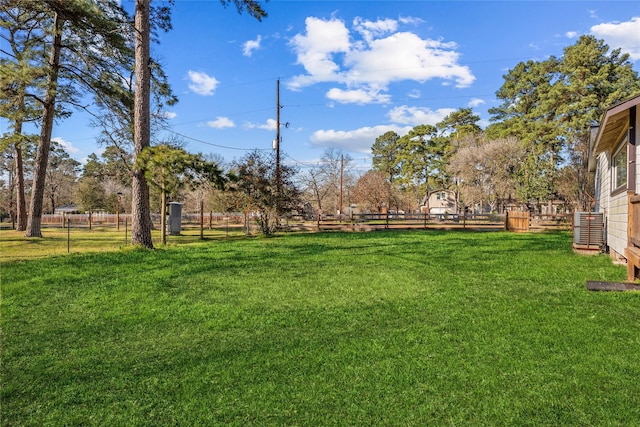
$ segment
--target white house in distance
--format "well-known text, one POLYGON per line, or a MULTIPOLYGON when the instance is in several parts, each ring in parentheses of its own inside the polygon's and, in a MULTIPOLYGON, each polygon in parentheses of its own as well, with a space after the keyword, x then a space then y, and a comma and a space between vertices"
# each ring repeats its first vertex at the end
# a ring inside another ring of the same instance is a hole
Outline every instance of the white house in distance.
POLYGON ((595 212, 603 212, 606 234, 606 242, 613 257, 627 262, 628 280, 634 280, 640 276, 640 170, 637 166, 640 161, 640 150, 637 150, 637 145, 640 141, 640 117, 637 112, 640 101, 640 94, 607 109, 591 143, 590 171, 595 173, 595 212))
POLYGON ((455 192, 443 189, 430 193, 428 200, 425 198, 421 207, 421 212, 433 215, 453 214, 457 213, 457 205, 455 192))

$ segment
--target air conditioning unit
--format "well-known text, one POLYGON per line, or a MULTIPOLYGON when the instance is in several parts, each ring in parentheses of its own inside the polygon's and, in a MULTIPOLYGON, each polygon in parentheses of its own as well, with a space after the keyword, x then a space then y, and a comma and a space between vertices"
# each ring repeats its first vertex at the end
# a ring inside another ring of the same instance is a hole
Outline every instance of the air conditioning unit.
POLYGON ((574 247, 579 247, 582 249, 587 249, 598 250, 602 248, 605 242, 604 227, 604 217, 602 212, 575 212, 573 224, 574 224, 574 247))

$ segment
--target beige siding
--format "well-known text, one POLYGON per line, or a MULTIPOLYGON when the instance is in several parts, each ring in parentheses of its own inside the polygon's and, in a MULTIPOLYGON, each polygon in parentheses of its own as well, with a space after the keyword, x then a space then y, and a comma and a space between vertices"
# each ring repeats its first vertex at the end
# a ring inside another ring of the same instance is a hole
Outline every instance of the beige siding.
MULTIPOLYGON (((633 124, 625 120, 625 115, 629 113, 630 108, 640 109, 640 97, 636 97, 608 110, 603 120, 604 128, 597 135, 603 139, 596 140, 596 150, 598 146, 605 151, 596 157, 595 210, 604 213, 607 243, 611 251, 623 256, 628 243, 628 224, 629 192, 622 188, 612 195, 613 174, 615 169, 612 164, 612 156, 622 144, 634 141, 629 136, 634 132, 636 144, 640 144, 640 114, 637 114, 633 124)), ((640 147, 636 146, 636 156, 628 158, 629 164, 626 172, 630 173, 635 169, 635 177, 627 176, 627 184, 635 182, 635 186, 627 188, 633 193, 640 194, 640 147)), ((625 147, 629 152, 630 144, 625 147)))
POLYGON ((606 238, 608 246, 620 255, 624 255, 624 250, 627 245, 627 216, 628 208, 626 191, 611 196, 611 174, 609 153, 601 153, 598 157, 597 161, 596 180, 596 196, 597 202, 595 208, 596 211, 604 213, 606 230, 607 234, 606 238))
POLYGON ((595 210, 598 212, 603 212, 605 217, 607 216, 608 212, 610 189, 610 177, 608 153, 603 152, 599 154, 597 160, 596 179, 595 183, 596 195, 596 203, 595 210))
POLYGON ((614 196, 610 197, 606 228, 607 226, 607 243, 611 249, 615 250, 619 254, 624 255, 624 251, 627 245, 627 233, 628 211, 627 192, 622 192, 614 196))
POLYGON ((429 198, 429 213, 434 214, 452 214, 456 213, 456 208, 455 193, 446 190, 443 190, 432 193, 429 198))

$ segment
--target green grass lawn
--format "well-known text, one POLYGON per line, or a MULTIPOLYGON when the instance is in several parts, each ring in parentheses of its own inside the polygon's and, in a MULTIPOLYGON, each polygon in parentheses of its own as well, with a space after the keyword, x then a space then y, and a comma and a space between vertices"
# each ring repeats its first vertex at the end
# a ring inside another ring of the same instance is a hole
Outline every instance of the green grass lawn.
POLYGON ((525 426, 640 426, 640 293, 588 292, 585 280, 624 280, 626 268, 612 265, 607 256, 586 257, 572 254, 569 233, 525 234, 428 231, 382 232, 297 234, 268 238, 212 241, 149 251, 133 250, 59 256, 2 263, 2 383, 0 408, 2 425, 139 425, 412 426, 442 425, 525 426))
MULTIPOLYGON (((24 238, 24 231, 0 230, 0 262, 11 261, 18 259, 31 259, 55 255, 72 254, 92 252, 112 251, 128 247, 130 243, 131 233, 123 227, 118 231, 113 227, 101 227, 97 226, 90 230, 86 227, 78 227, 69 229, 49 227, 43 229, 43 238, 24 238)), ((168 246, 188 244, 204 240, 232 238, 245 236, 241 227, 236 224, 226 230, 224 226, 211 229, 205 228, 203 234, 203 239, 200 239, 200 231, 198 227, 183 227, 181 234, 177 236, 167 236, 167 242, 168 246)), ((162 246, 160 230, 156 229, 152 231, 152 239, 155 246, 162 246)))

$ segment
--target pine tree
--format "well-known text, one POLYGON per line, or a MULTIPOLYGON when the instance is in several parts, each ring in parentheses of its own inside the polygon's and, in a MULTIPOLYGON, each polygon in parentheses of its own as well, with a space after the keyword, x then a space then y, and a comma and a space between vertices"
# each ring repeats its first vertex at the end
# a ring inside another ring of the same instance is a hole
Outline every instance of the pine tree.
POLYGON ((0 26, 3 30, 0 36, 5 42, 0 50, 4 54, 0 61, 0 115, 9 120, 12 132, 0 136, 0 149, 13 149, 15 185, 15 208, 16 230, 25 232, 27 225, 27 217, 23 161, 25 149, 30 144, 34 143, 35 135, 24 135, 23 124, 38 119, 40 113, 36 100, 42 88, 43 77, 47 74, 38 60, 42 57, 43 32, 39 29, 46 16, 36 6, 31 11, 23 8, 19 0, 5 0, 0 5, 0 26), (7 49, 3 49, 6 43, 7 49))
POLYGON ((122 65, 120 59, 128 56, 126 36, 120 29, 123 23, 119 18, 125 16, 124 12, 114 0, 25 0, 18 3, 26 10, 39 11, 54 21, 50 29, 46 28, 47 19, 42 19, 42 25, 50 40, 49 59, 45 66, 46 74, 46 82, 43 96, 37 99, 42 105, 42 120, 40 136, 36 152, 30 208, 30 212, 25 233, 25 237, 41 237, 41 218, 43 211, 44 190, 51 140, 52 127, 55 118, 69 113, 61 110, 59 101, 75 104, 75 97, 87 92, 100 96, 109 96, 108 87, 99 83, 103 78, 110 75, 109 71, 122 65))
MULTIPOLYGON (((134 23, 134 28, 136 36, 135 49, 135 67, 136 85, 134 105, 134 162, 146 147, 150 147, 150 128, 151 124, 150 91, 151 74, 149 66, 150 62, 150 43, 152 23, 151 19, 152 13, 156 18, 155 25, 165 31, 171 28, 169 11, 169 5, 158 8, 152 8, 150 0, 136 0, 134 23)), ((151 233, 152 226, 150 214, 149 187, 146 179, 144 170, 137 167, 133 169, 132 192, 132 233, 131 244, 149 248, 153 248, 151 233)), ((224 7, 233 2, 239 12, 245 11, 259 21, 267 15, 256 0, 220 0, 224 7)))

